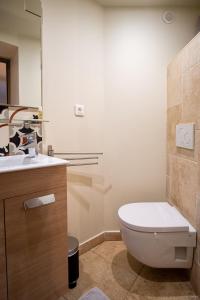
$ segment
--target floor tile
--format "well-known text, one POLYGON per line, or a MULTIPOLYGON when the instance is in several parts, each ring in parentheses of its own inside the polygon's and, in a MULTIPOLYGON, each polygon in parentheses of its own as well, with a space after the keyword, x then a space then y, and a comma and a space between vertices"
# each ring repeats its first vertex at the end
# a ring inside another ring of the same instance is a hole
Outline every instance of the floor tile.
POLYGON ((103 281, 105 274, 107 271, 108 267, 104 259, 94 253, 90 251, 88 251, 88 252, 80 256, 79 268, 80 274, 79 280, 76 288, 69 290, 68 294, 67 295, 67 300, 76 300, 91 288, 97 286, 97 283, 103 281))
POLYGON ((144 300, 146 296, 148 300, 149 299, 154 299, 156 296, 156 299, 163 299, 167 298, 172 297, 172 299, 181 299, 182 297, 186 297, 185 299, 189 299, 187 297, 196 296, 189 281, 185 270, 179 269, 155 269, 145 266, 132 287, 131 292, 128 299, 133 299, 137 296, 142 297, 144 300), (132 298, 131 297, 132 294, 132 298))
POLYGON ((196 296, 185 296, 169 297, 162 297, 164 296, 158 297, 154 297, 148 296, 146 297, 132 294, 128 294, 128 296, 124 299, 127 300, 198 300, 200 299, 196 296))
POLYGON ((121 241, 107 241, 105 242, 100 244, 93 248, 92 251, 103 257, 106 261, 111 262, 112 262, 113 258, 119 253, 124 250, 126 250, 126 248, 123 242, 121 241))
POLYGON ((98 282, 98 287, 104 291, 107 296, 112 300, 116 300, 116 299, 120 300, 124 300, 127 294, 127 293, 131 288, 133 284, 137 277, 137 275, 135 275, 119 267, 114 264, 110 264, 112 265, 108 265, 108 269, 106 273, 105 274, 104 280, 100 282, 98 282))
POLYGON ((114 241, 110 242, 105 242, 80 256, 80 277, 76 288, 69 291, 67 295, 64 298, 68 300, 77 300, 90 289, 94 287, 98 287, 112 300, 197 300, 186 273, 184 270, 152 269, 141 264, 128 254, 126 249, 122 241, 114 241))
POLYGON ((135 259, 129 254, 128 253, 124 244, 122 241, 108 241, 99 245, 92 250, 93 251, 97 254, 104 258, 108 263, 111 263, 116 265, 124 269, 124 271, 128 271, 134 274, 139 274, 143 266, 142 264, 135 259))
POLYGON ((107 296, 112 300, 122 300, 126 297, 127 293, 131 288, 133 284, 137 277, 137 273, 130 272, 119 266, 113 262, 107 262, 104 258, 93 251, 88 251, 88 252, 80 256, 80 276, 77 287, 74 289, 69 291, 67 298, 69 300, 76 300, 84 293, 93 287, 97 287, 104 291, 107 296))

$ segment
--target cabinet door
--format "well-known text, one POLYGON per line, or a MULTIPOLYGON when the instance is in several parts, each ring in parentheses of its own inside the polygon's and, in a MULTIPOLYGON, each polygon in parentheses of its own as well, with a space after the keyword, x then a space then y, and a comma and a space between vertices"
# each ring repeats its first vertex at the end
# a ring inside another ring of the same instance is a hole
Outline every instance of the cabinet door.
POLYGON ((6 269, 6 264, 5 247, 5 238, 4 219, 4 210, 3 201, 0 200, 0 300, 6 300, 7 298, 7 288, 6 269))
POLYGON ((66 195, 66 188, 60 188, 8 199, 5 200, 6 253, 7 259, 8 300, 56 300, 62 295, 66 293, 68 284, 67 279, 67 218, 66 195), (24 209, 24 202, 30 199, 47 195, 55 194, 55 202, 50 204, 34 208, 24 209))

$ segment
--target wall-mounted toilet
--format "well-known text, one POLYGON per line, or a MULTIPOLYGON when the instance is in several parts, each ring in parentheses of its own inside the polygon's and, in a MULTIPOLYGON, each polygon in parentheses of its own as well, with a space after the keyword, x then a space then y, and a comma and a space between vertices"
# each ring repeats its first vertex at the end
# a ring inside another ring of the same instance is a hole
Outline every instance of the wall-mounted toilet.
POLYGON ((144 203, 133 203, 124 205, 118 210, 118 214, 122 238, 127 247, 129 253, 135 257, 139 261, 149 266, 159 268, 191 268, 193 259, 193 250, 196 245, 196 231, 193 227, 180 213, 177 209, 166 202, 146 202, 144 203))

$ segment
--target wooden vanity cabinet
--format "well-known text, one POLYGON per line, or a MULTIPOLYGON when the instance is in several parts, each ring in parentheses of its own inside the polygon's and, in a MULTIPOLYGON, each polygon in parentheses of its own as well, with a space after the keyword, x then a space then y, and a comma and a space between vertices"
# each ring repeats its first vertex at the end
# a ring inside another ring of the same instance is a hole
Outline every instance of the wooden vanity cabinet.
MULTIPOLYGON (((66 167, 63 166, 33 170, 29 170, 21 172, 17 172, 19 176, 29 172, 24 178, 24 189, 19 184, 14 196, 10 190, 11 197, 2 199, 4 216, 4 237, 5 241, 4 248, 5 257, 1 256, 0 266, 6 266, 6 276, 7 298, 2 292, 0 300, 56 300, 67 292, 68 281, 67 278, 67 212, 66 189, 66 167), (56 201, 50 204, 34 208, 25 209, 24 204, 27 200, 44 196, 54 194, 56 201), (61 176, 59 181, 58 176, 61 176)), ((8 188, 11 183, 7 183, 8 188)))
POLYGON ((3 201, 0 201, 0 300, 7 300, 7 283, 6 264, 5 245, 5 239, 4 220, 4 208, 3 201))

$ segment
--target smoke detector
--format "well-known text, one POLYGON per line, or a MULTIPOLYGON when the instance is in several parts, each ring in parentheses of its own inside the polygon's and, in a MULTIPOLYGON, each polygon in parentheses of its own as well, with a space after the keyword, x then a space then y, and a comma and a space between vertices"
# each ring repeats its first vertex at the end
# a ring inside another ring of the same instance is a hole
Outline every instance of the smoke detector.
POLYGON ((162 19, 164 23, 169 24, 174 23, 175 19, 175 15, 174 12, 170 11, 165 11, 162 15, 162 19))

